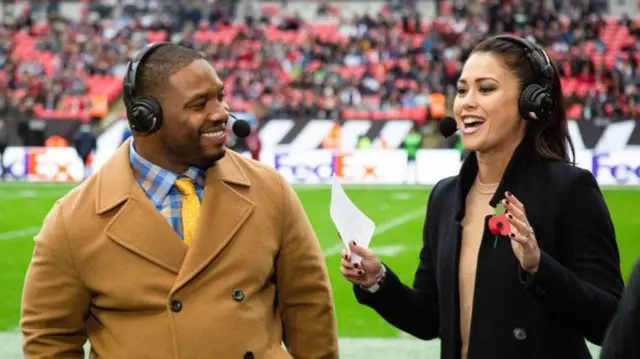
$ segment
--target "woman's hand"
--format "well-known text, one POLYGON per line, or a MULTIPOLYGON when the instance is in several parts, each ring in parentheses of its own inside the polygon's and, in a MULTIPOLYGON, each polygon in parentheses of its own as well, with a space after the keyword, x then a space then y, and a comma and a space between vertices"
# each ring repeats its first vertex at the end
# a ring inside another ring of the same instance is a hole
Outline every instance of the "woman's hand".
POLYGON ((370 249, 359 246, 353 241, 349 242, 351 252, 352 252, 360 256, 363 260, 359 263, 351 263, 351 256, 345 248, 341 254, 341 272, 344 277, 352 283, 366 288, 370 287, 376 283, 382 271, 382 264, 374 252, 370 249))
POLYGON ((512 230, 509 236, 513 250, 520 263, 523 270, 531 274, 538 272, 540 257, 540 250, 533 230, 527 219, 524 205, 514 196, 510 192, 506 192, 506 199, 502 201, 507 212, 507 218, 511 225, 512 230))

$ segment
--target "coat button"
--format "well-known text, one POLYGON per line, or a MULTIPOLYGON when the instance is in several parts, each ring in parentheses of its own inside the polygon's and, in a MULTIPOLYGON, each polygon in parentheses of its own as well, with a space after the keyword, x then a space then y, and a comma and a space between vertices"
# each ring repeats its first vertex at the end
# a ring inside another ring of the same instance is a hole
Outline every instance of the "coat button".
MULTIPOLYGON (((232 294, 232 298, 235 300, 239 302, 243 300, 244 298, 244 293, 239 289, 235 289, 232 294)), ((252 353, 251 355, 253 355, 252 353)))
POLYGON ((176 300, 172 300, 170 304, 170 307, 173 312, 177 312, 181 311, 182 307, 182 303, 180 301, 176 300))
POLYGON ((249 351, 244 354, 243 359, 254 359, 254 355, 253 352, 249 351))
POLYGON ((513 332, 514 337, 518 340, 522 340, 526 339, 527 335, 525 330, 521 328, 515 328, 513 332))
POLYGON ((544 295, 546 292, 546 290, 540 286, 538 284, 536 287, 536 293, 539 295, 544 295))

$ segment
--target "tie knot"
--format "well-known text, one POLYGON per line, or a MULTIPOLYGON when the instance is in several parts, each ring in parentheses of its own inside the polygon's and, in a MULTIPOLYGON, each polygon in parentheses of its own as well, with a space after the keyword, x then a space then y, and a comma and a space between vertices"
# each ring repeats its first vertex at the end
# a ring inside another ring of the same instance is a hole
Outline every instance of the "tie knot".
POLYGON ((195 192, 195 187, 193 181, 189 178, 184 177, 176 180, 175 185, 176 188, 185 196, 194 194, 195 192))

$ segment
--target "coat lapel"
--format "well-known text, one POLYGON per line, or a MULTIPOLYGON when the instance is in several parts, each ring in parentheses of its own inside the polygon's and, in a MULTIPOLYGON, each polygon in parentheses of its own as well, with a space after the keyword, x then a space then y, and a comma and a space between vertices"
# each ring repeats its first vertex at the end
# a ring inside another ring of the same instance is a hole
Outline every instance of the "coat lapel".
MULTIPOLYGON (((525 137, 517 147, 508 163, 503 176, 494 195, 489 202, 493 208, 504 198, 504 192, 509 191, 517 197, 519 192, 528 185, 531 175, 532 164, 537 158, 533 144, 531 140, 525 137)), ((478 166, 476 154, 473 151, 464 161, 458 176, 456 193, 455 214, 455 218, 457 222, 461 222, 464 217, 465 211, 466 197, 474 182, 478 172, 478 166)))
POLYGON ((518 194, 524 192, 529 185, 530 181, 538 175, 535 169, 537 163, 540 157, 536 152, 533 141, 527 137, 525 137, 514 152, 506 168, 502 179, 494 195, 490 201, 490 205, 494 207, 505 198, 505 192, 508 191, 518 198, 518 194))
POLYGON ((129 139, 121 147, 118 151, 102 168, 98 178, 99 183, 96 195, 96 212, 101 215, 113 210, 118 210, 105 228, 105 235, 113 241, 145 259, 177 274, 187 253, 187 247, 174 232, 165 219, 155 208, 135 179, 129 161, 129 139))
POLYGON ((197 275, 219 255, 234 237, 237 232, 252 214, 254 207, 254 203, 235 189, 234 185, 245 187, 250 185, 249 181, 237 162, 236 154, 229 151, 223 158, 207 171, 203 200, 194 237, 186 256, 185 260, 179 272, 177 280, 172 292, 177 291, 197 275))
MULTIPOLYGON (((455 201, 453 209, 454 221, 451 222, 451 227, 446 230, 452 240, 440 244, 444 246, 442 253, 445 266, 444 277, 446 274, 445 282, 452 282, 451 287, 445 287, 449 290, 447 294, 452 300, 452 324, 449 328, 454 342, 454 348, 459 349, 461 344, 459 334, 460 329, 459 316, 459 265, 462 235, 461 223, 465 216, 466 198, 474 182, 478 172, 478 166, 476 152, 471 152, 463 163, 459 172, 456 185, 455 201)), ((489 204, 494 207, 504 198, 505 191, 510 191, 517 197, 527 185, 531 177, 531 161, 536 158, 531 142, 525 138, 518 146, 514 152, 506 168, 502 179, 496 191, 489 204)))

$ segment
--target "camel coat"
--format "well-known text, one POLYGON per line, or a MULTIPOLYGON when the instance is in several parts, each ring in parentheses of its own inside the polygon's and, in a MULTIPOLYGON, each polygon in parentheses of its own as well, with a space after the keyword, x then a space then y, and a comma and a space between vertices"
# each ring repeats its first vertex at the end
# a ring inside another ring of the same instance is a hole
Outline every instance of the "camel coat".
POLYGON ((47 216, 41 231, 35 238, 35 250, 26 276, 21 315, 24 358, 29 359, 83 358, 83 345, 88 338, 91 345, 91 358, 112 359, 212 359, 338 359, 338 340, 332 294, 323 254, 312 228, 295 193, 277 172, 231 151, 208 171, 199 219, 191 248, 184 244, 154 207, 134 178, 129 162, 128 140, 99 172, 58 201, 47 216))

